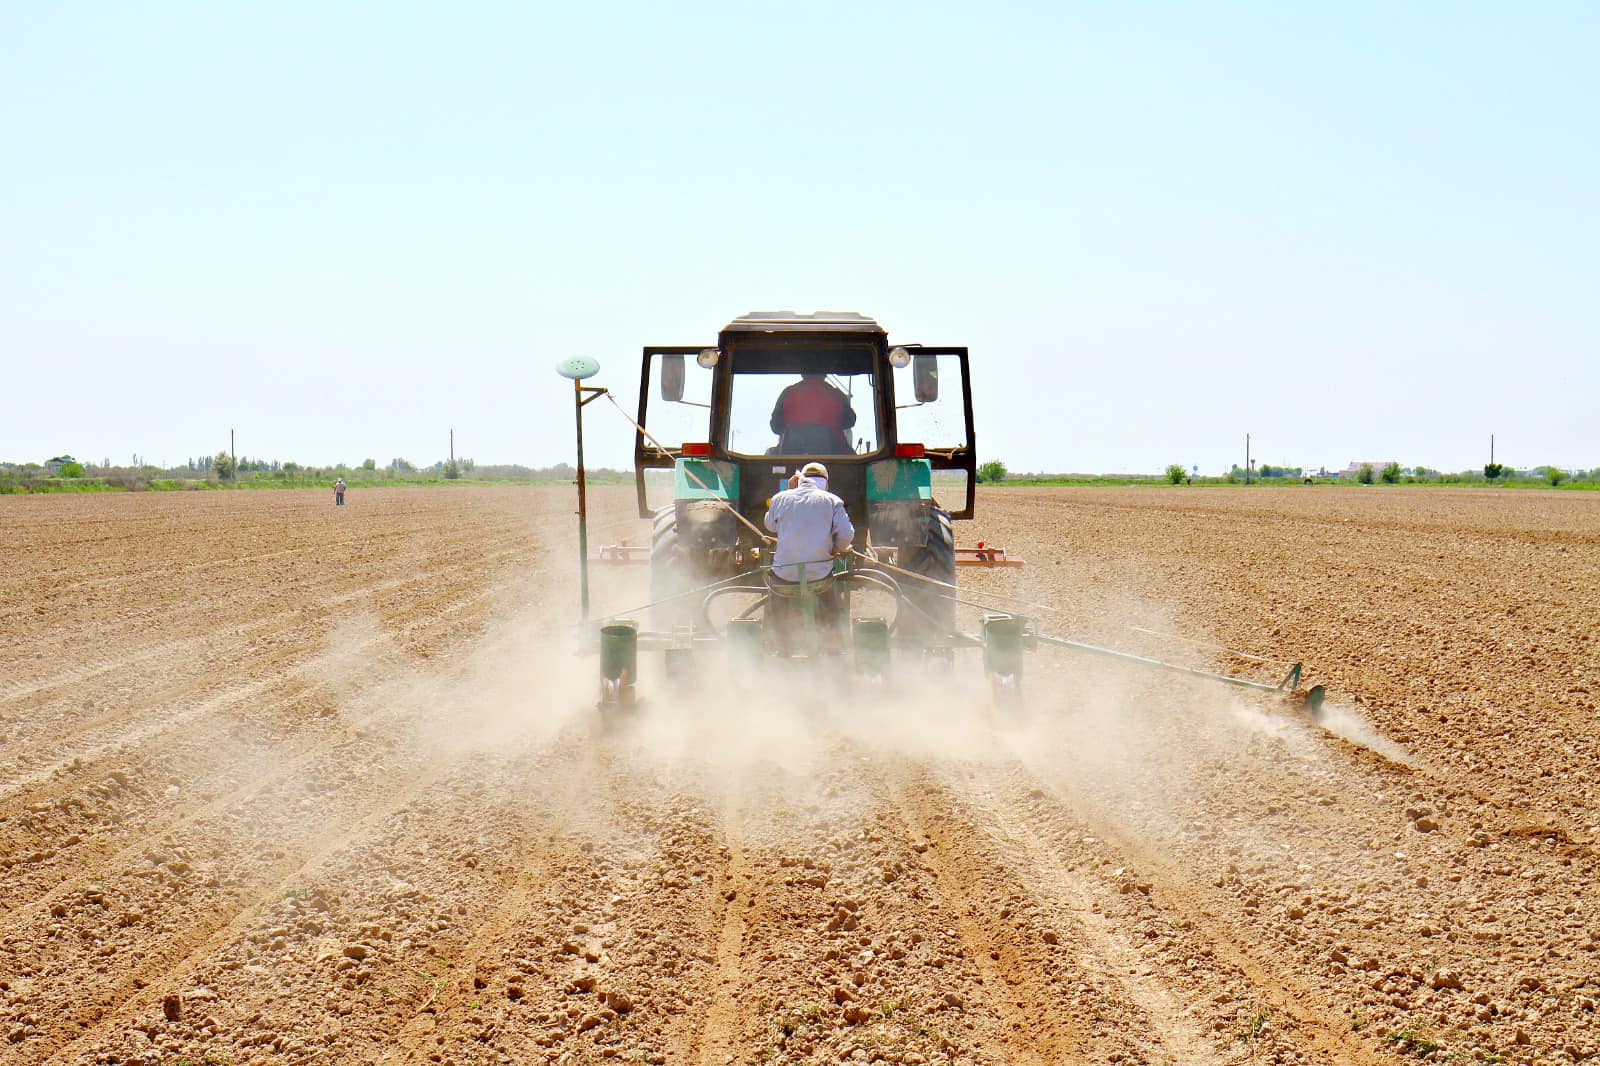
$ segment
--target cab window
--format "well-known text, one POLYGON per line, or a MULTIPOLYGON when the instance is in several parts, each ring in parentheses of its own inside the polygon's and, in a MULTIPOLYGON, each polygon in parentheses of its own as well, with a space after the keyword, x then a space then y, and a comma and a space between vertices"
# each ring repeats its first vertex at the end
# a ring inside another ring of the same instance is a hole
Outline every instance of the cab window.
POLYGON ((860 454, 876 451, 880 443, 872 348, 861 346, 823 349, 808 347, 767 350, 753 349, 731 352, 731 397, 727 446, 730 452, 746 455, 794 455, 817 456, 860 454))

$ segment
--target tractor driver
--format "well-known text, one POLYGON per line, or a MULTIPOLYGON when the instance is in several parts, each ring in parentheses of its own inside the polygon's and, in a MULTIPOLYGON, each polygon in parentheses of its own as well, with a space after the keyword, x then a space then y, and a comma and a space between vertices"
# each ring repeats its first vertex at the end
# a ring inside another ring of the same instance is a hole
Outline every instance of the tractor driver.
POLYGON ((848 430, 856 424, 856 415, 845 392, 828 383, 824 373, 804 373, 799 381, 783 390, 774 407, 770 422, 771 430, 780 437, 780 449, 784 454, 827 453, 844 454, 853 452, 848 430), (786 440, 789 431, 801 427, 819 427, 809 435, 803 430, 786 440))
POLYGON ((824 650, 837 651, 840 643, 841 603, 832 581, 833 557, 849 553, 855 530, 841 498, 827 490, 828 470, 819 462, 809 462, 789 480, 788 487, 771 498, 763 523, 777 535, 771 571, 778 611, 777 624, 780 639, 787 648, 794 607, 782 594, 785 586, 820 583, 815 589, 816 616, 824 650))

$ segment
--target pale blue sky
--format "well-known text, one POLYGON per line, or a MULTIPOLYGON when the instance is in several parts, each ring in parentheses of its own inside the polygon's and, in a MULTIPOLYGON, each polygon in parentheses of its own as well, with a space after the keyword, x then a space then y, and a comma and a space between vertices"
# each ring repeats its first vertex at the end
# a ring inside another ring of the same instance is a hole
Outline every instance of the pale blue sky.
MULTIPOLYGON (((240 453, 310 463, 441 459, 454 426, 460 452, 483 461, 555 462, 571 456, 570 394, 551 367, 569 353, 600 358, 603 383, 633 398, 641 345, 711 343, 722 323, 751 309, 859 310, 904 340, 972 347, 980 453, 1020 469, 1152 472, 1173 461, 1214 471, 1239 458, 1247 429, 1264 461, 1315 465, 1384 458, 1456 469, 1482 464, 1493 431, 1505 462, 1600 466, 1594 399, 1600 392, 1600 74, 1600 5, 1583 3, 573 5, 514 3, 39 4, 0 0, 0 344, 5 394, 0 460, 181 458, 219 450, 237 427, 240 453)), ((603 405, 588 409, 591 458, 625 465, 630 429, 603 405)))

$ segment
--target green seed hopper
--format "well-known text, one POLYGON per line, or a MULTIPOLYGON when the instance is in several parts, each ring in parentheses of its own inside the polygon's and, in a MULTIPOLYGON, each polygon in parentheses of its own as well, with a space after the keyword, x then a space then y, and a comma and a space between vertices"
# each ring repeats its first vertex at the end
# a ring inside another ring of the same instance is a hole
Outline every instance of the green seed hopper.
MULTIPOLYGON (((853 557, 825 581, 842 601, 844 623, 829 632, 820 619, 816 598, 823 590, 804 587, 777 595, 762 579, 759 569, 673 596, 699 602, 691 623, 666 631, 643 630, 632 618, 612 617, 600 625, 597 635, 600 664, 600 708, 606 712, 624 711, 636 705, 640 652, 661 652, 666 682, 672 686, 696 677, 700 658, 720 653, 736 673, 754 672, 771 656, 822 658, 837 672, 867 683, 883 683, 891 675, 896 651, 922 668, 952 665, 957 650, 978 650, 997 706, 1021 706, 1026 659, 1041 647, 1060 648, 1299 701, 1316 717, 1327 695, 1322 685, 1301 690, 1302 664, 1295 662, 1277 682, 1235 676, 1039 631, 1032 616, 959 597, 944 587, 931 593, 983 611, 978 632, 931 630, 920 610, 930 591, 916 598, 905 597, 902 586, 919 578, 890 565, 853 557), (893 602, 890 614, 852 611, 862 593, 881 593, 873 605, 893 602), (711 621, 712 608, 725 599, 734 603, 733 615, 717 625, 711 621)), ((660 604, 644 604, 638 613, 660 604)))

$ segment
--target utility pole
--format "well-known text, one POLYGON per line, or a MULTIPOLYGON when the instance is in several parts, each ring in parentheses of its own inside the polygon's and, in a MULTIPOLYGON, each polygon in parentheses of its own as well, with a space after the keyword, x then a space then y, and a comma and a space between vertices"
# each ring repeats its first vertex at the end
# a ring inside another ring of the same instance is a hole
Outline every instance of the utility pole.
POLYGON ((1490 465, 1492 466, 1495 461, 1494 457, 1495 447, 1495 439, 1494 434, 1491 434, 1491 446, 1490 465))
POLYGON ((235 471, 237 470, 237 460, 235 446, 235 430, 230 428, 230 457, 233 462, 235 471))
POLYGON ((598 361, 588 357, 576 356, 562 361, 557 367, 558 373, 574 381, 575 419, 577 455, 576 481, 578 498, 578 522, 580 566, 580 600, 582 621, 587 625, 589 614, 589 597, 586 517, 586 490, 582 422, 582 407, 608 392, 605 388, 583 385, 583 379, 593 377, 600 369, 598 361))
POLYGON ((453 428, 449 430, 450 438, 450 464, 453 469, 455 462, 453 440, 453 428))
POLYGON ((1251 458, 1251 436, 1247 431, 1246 438, 1246 452, 1245 485, 1251 484, 1251 472, 1253 464, 1251 458))

